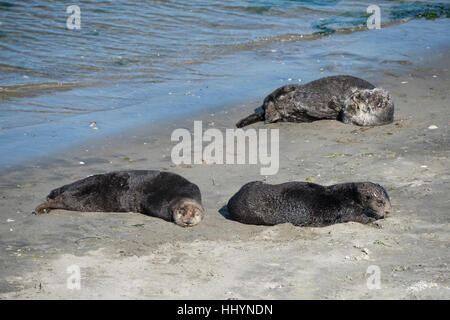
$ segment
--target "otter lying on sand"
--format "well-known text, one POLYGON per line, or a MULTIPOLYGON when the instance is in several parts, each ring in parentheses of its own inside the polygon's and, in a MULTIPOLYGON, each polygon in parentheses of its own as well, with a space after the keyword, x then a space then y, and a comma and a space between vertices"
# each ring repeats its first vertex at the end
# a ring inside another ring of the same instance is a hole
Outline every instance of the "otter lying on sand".
POLYGON ((139 212, 150 216, 159 217, 168 221, 173 221, 182 227, 193 226, 199 223, 204 216, 204 210, 201 201, 201 194, 198 186, 178 175, 168 172, 137 170, 135 171, 120 171, 90 176, 86 178, 53 190, 48 196, 46 201, 35 209, 35 214, 47 213, 53 209, 62 209, 87 212, 139 212))
POLYGON ((323 78, 301 85, 294 84, 284 86, 276 90, 265 98, 262 106, 253 114, 239 121, 236 126, 240 128, 259 121, 265 121, 265 123, 282 122, 310 122, 322 119, 335 119, 346 123, 364 126, 384 125, 393 122, 394 104, 389 93, 381 88, 377 88, 365 80, 351 76, 342 75, 323 78))
POLYGON ((390 199, 386 191, 382 186, 369 182, 336 184, 331 186, 323 186, 311 183, 301 182, 291 182, 275 185, 266 184, 262 182, 251 182, 244 185, 229 201, 227 207, 231 219, 247 224, 264 225, 274 225, 284 223, 291 223, 297 226, 312 226, 317 227, 352 221, 365 224, 383 218, 384 214, 391 209, 390 199))

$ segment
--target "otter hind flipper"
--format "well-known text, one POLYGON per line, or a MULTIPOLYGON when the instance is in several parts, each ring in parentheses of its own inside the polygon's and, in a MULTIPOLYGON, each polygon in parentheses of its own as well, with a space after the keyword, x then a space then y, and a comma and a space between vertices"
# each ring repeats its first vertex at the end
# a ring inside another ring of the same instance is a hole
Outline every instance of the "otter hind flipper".
POLYGON ((237 128, 241 128, 260 121, 264 121, 264 117, 265 113, 264 110, 260 110, 240 120, 236 125, 237 128))
POLYGON ((36 215, 42 214, 44 213, 48 213, 53 209, 65 209, 65 206, 60 202, 56 200, 52 199, 48 199, 48 200, 36 207, 34 211, 32 213, 36 215))

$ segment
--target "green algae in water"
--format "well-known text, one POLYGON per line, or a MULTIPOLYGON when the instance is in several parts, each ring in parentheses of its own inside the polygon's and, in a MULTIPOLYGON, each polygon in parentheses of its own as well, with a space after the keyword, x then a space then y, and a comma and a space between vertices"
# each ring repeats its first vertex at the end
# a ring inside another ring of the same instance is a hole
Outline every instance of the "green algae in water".
POLYGON ((259 14, 262 14, 270 10, 271 8, 271 6, 261 6, 259 7, 246 7, 244 10, 247 12, 259 14))
POLYGON ((0 11, 3 8, 9 8, 14 6, 14 4, 9 2, 4 1, 0 1, 0 11))
MULTIPOLYGON (((390 16, 390 20, 398 20, 408 18, 424 18, 428 20, 432 20, 443 17, 450 18, 450 4, 445 4, 441 3, 435 4, 426 4, 415 2, 416 3, 398 5, 393 7, 390 16)), ((335 33, 338 30, 343 28, 362 27, 366 26, 367 20, 372 14, 365 12, 345 12, 345 13, 318 21, 312 24, 313 29, 319 30, 313 33, 315 34, 322 35, 327 35, 335 33)))
POLYGON ((97 13, 107 13, 109 12, 103 9, 93 9, 92 12, 97 13))
POLYGON ((336 32, 336 30, 328 27, 325 23, 320 23, 322 24, 314 24, 313 27, 314 29, 318 29, 320 30, 313 33, 315 35, 327 35, 332 34, 336 32))
POLYGON ((275 7, 285 7, 293 5, 305 5, 326 6, 334 6, 338 4, 341 0, 282 0, 284 1, 278 0, 246 0, 252 5, 264 5, 268 6, 269 5, 275 7))
POLYGON ((123 66, 131 64, 138 63, 139 61, 140 60, 128 59, 120 59, 114 62, 116 65, 123 66))
POLYGON ((366 26, 367 22, 367 18, 371 15, 365 12, 345 12, 345 13, 335 16, 321 20, 312 24, 312 29, 319 29, 313 34, 326 35, 335 33, 338 29, 356 27, 366 26))
POLYGON ((450 5, 442 3, 432 4, 425 4, 416 2, 414 3, 394 6, 390 14, 390 18, 394 20, 398 20, 408 18, 424 18, 428 20, 432 20, 443 17, 450 18, 450 5))

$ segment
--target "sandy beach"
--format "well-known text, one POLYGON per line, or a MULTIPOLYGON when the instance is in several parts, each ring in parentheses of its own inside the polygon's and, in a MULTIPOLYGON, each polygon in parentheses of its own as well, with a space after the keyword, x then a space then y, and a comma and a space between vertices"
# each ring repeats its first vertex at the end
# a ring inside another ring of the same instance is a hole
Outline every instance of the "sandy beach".
POLYGON ((79 145, 0 173, 0 299, 320 299, 450 299, 449 172, 449 132, 450 116, 448 106, 450 82, 448 51, 439 55, 438 61, 413 63, 405 74, 368 72, 364 78, 390 91, 395 102, 395 122, 389 125, 377 127, 359 127, 328 120, 301 124, 286 123, 256 124, 251 128, 280 128, 280 168, 277 175, 264 177, 259 174, 260 165, 206 165, 174 166, 169 155, 175 143, 170 141, 171 132, 177 128, 193 129, 193 120, 202 120, 205 128, 233 128, 236 121, 251 112, 262 100, 177 119, 169 123, 157 123, 79 145), (264 180, 270 183, 293 181, 309 181, 325 185, 351 181, 372 181, 385 186, 391 197, 393 210, 386 218, 370 225, 347 223, 321 228, 303 228, 285 224, 272 227, 245 225, 227 219, 225 206, 229 198, 245 183, 254 180, 264 180), (30 214, 52 189, 96 173, 129 169, 169 170, 187 178, 200 187, 207 216, 201 224, 193 228, 183 228, 162 220, 135 213, 82 213, 57 210, 48 215, 36 216, 30 214), (78 265, 81 271, 81 290, 72 290, 67 287, 68 267, 78 265), (374 289, 367 285, 371 265, 380 270, 380 289, 374 289))

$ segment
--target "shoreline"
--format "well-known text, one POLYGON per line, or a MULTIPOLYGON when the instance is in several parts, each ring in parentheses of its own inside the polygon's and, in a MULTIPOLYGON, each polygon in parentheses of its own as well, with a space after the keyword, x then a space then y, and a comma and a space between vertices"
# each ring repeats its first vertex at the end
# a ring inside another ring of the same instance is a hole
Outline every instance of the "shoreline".
MULTIPOLYGON (((141 127, 95 141, 84 142, 70 151, 52 155, 37 162, 1 173, 0 204, 3 208, 0 214, 0 299, 78 299, 82 298, 169 299, 225 299, 229 298, 246 299, 448 299, 450 295, 448 272, 449 219, 448 186, 449 180, 449 117, 447 104, 450 75, 448 67, 449 53, 446 49, 441 60, 432 66, 428 65, 430 57, 423 57, 423 64, 408 66, 409 71, 403 74, 386 74, 379 85, 389 90, 393 96, 396 108, 394 124, 378 127, 357 127, 329 120, 300 124, 285 123, 255 124, 251 128, 280 128, 280 169, 277 175, 265 178, 270 184, 296 180, 328 185, 340 182, 369 180, 385 186, 392 199, 393 211, 387 218, 370 225, 348 223, 322 228, 300 228, 285 224, 272 227, 245 225, 226 219, 220 212, 230 197, 247 181, 264 179, 259 173, 260 165, 209 165, 173 166, 170 160, 170 134, 174 128, 185 127, 192 131, 193 120, 201 120, 215 128, 233 128, 236 121, 254 109, 253 101, 238 106, 186 116, 154 128, 141 127), (180 174, 198 185, 202 191, 207 215, 203 222, 193 228, 184 229, 160 219, 129 213, 81 213, 58 210, 43 216, 30 216, 31 210, 54 188, 92 174, 121 169, 149 169, 168 170, 180 174), (66 289, 67 268, 71 265, 80 265, 82 272, 82 290, 76 292, 66 289), (382 290, 369 290, 366 285, 366 270, 371 265, 379 266, 382 273, 382 290), (438 126, 436 130, 428 129, 430 125, 438 126)), ((376 69, 367 79, 380 74, 376 69)))
MULTIPOLYGON (((438 25, 444 27, 450 23, 449 19, 441 19, 436 21, 412 20, 400 25, 376 31, 358 32, 354 34, 338 34, 331 37, 326 36, 311 42, 307 45, 293 42, 279 48, 276 42, 270 45, 254 59, 245 52, 238 56, 228 56, 219 61, 219 71, 227 71, 224 76, 200 80, 190 79, 181 79, 172 83, 149 84, 141 86, 132 83, 100 86, 74 89, 66 92, 54 92, 31 100, 27 98, 14 100, 11 104, 4 100, 5 107, 19 108, 28 105, 45 105, 46 99, 57 105, 62 105, 68 108, 83 109, 93 105, 99 110, 54 121, 36 112, 36 117, 50 121, 36 125, 0 130, 0 142, 4 156, 0 160, 0 171, 13 170, 17 161, 24 165, 32 163, 34 159, 64 152, 103 137, 107 140, 133 131, 137 128, 164 122, 170 117, 169 123, 192 114, 207 114, 248 102, 255 103, 256 108, 261 102, 262 98, 277 87, 290 83, 305 83, 324 76, 339 74, 350 74, 364 78, 377 84, 382 81, 384 74, 398 74, 414 66, 417 59, 428 54, 433 50, 447 50, 441 37, 432 32, 438 25), (405 54, 400 47, 391 48, 385 44, 399 37, 403 39, 408 49, 405 54), (95 131, 88 125, 93 121, 97 122, 99 130, 95 131), (373 41, 373 36, 380 37, 379 41, 373 41), (324 50, 330 49, 330 54, 324 54, 324 50), (173 110, 177 110, 177 114, 173 114, 173 110), (97 90, 102 94, 96 95, 97 90)), ((201 70, 207 75, 213 76, 216 65, 206 66, 201 70)))
MULTIPOLYGON (((111 145, 111 139, 117 144, 119 142, 126 145, 138 137, 141 139, 150 141, 152 134, 160 135, 159 133, 169 127, 174 128, 183 127, 185 122, 192 125, 185 126, 188 130, 193 130, 193 121, 204 119, 207 121, 215 120, 210 115, 220 114, 226 118, 233 114, 234 119, 231 128, 235 128, 234 124, 240 119, 253 112, 253 110, 260 106, 265 96, 257 97, 252 96, 239 100, 235 103, 222 104, 218 104, 208 109, 194 110, 186 114, 179 114, 173 115, 166 119, 160 120, 151 119, 150 123, 127 127, 114 132, 88 138, 83 138, 81 141, 72 143, 68 146, 64 147, 58 147, 47 155, 37 156, 29 160, 21 160, 18 164, 10 165, 0 165, 0 174, 11 171, 20 170, 27 168, 38 168, 47 163, 54 161, 58 162, 63 158, 67 159, 71 156, 76 163, 78 155, 82 154, 83 150, 96 149, 111 145), (153 129, 147 129, 150 124, 153 129), (186 119, 191 119, 188 121, 183 121, 186 119)), ((450 48, 443 48, 440 50, 432 53, 427 56, 418 56, 419 63, 411 63, 407 60, 403 61, 392 61, 386 60, 386 65, 394 65, 401 68, 394 71, 386 69, 366 70, 367 76, 364 78, 365 74, 351 74, 353 75, 367 80, 377 86, 383 87, 383 77, 405 77, 416 69, 426 69, 428 64, 435 65, 445 65, 446 58, 442 56, 447 56, 450 48)), ((93 131, 86 120, 86 125, 78 130, 93 131)), ((321 77, 335 74, 319 75, 316 79, 321 77)), ((167 131, 168 140, 170 144, 170 133, 167 131)), ((271 89, 264 94, 270 94, 271 89)), ((103 130, 99 124, 99 131, 103 130)), ((287 82, 278 86, 281 86, 288 83, 287 82)), ((90 117, 95 119, 98 117, 90 117)))

